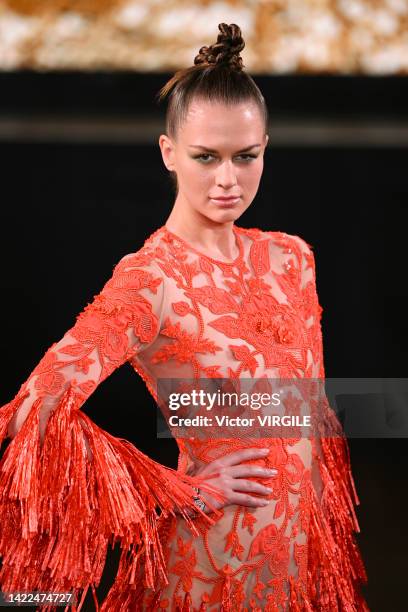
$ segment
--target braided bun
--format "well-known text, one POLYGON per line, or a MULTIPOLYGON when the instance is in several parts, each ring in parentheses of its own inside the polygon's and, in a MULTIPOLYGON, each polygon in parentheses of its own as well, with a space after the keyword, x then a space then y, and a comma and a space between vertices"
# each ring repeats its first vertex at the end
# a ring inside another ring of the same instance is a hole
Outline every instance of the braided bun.
POLYGON ((246 45, 242 37, 241 30, 236 24, 230 24, 222 23, 218 25, 220 32, 217 38, 217 42, 210 46, 204 46, 200 48, 199 53, 194 60, 194 64, 198 65, 202 64, 207 65, 228 65, 232 70, 241 71, 244 65, 240 53, 246 45))

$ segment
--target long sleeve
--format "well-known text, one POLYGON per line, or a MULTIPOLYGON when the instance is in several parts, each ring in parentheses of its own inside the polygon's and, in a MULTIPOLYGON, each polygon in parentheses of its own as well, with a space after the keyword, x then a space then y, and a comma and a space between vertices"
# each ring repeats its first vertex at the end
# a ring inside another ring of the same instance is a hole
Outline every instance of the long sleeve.
MULTIPOLYGON (((2 560, 0 587, 3 592, 36 590, 59 592, 74 591, 81 600, 79 610, 90 586, 94 594, 103 572, 108 545, 120 540, 123 551, 120 579, 130 585, 142 563, 147 586, 151 586, 166 574, 157 526, 159 517, 178 511, 183 515, 190 528, 195 532, 194 522, 189 519, 189 509, 195 509, 192 486, 197 486, 217 497, 217 491, 198 477, 191 477, 157 463, 139 451, 128 441, 111 435, 96 425, 80 408, 101 382, 126 361, 150 346, 159 333, 164 292, 163 277, 155 262, 142 251, 121 258, 103 288, 77 317, 74 325, 50 347, 11 401, 0 408, 0 445, 8 436, 11 440, 0 462, 0 553, 2 560)), ((202 514, 212 524, 211 515, 202 514)), ((51 605, 40 609, 54 609, 51 605)))
POLYGON ((354 507, 359 502, 352 473, 348 443, 336 414, 330 405, 324 389, 325 374, 321 320, 323 309, 319 302, 316 283, 316 268, 314 255, 311 245, 297 236, 293 237, 298 248, 296 252, 299 263, 301 292, 302 296, 304 321, 309 334, 308 366, 306 376, 312 378, 317 384, 310 387, 310 403, 316 407, 317 422, 313 433, 319 432, 312 440, 313 451, 312 486, 310 492, 310 502, 312 511, 310 524, 308 569, 311 593, 314 593, 314 603, 323 609, 368 610, 367 605, 359 591, 359 583, 367 583, 367 577, 361 555, 355 540, 354 532, 360 531, 354 507), (333 574, 338 580, 333 581, 333 574))
POLYGON ((56 407, 64 392, 70 386, 75 397, 82 405, 101 382, 135 353, 141 351, 154 341, 159 329, 163 298, 163 282, 151 263, 144 267, 134 267, 131 256, 126 256, 116 265, 112 278, 108 280, 99 295, 94 296, 94 300, 77 316, 75 325, 56 343, 51 346, 20 389, 17 397, 26 396, 9 425, 9 433, 12 438, 20 429, 34 401, 41 399, 41 406, 39 412, 41 438, 43 438, 46 423, 50 413, 56 407))

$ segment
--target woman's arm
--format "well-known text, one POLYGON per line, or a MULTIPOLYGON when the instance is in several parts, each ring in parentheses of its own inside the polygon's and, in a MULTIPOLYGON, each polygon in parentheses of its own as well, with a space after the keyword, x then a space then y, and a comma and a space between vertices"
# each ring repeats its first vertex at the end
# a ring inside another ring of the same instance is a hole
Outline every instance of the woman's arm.
POLYGON ((13 438, 19 432, 35 401, 41 400, 41 408, 39 412, 41 441, 43 439, 47 422, 51 412, 55 409, 64 392, 70 387, 73 395, 81 405, 86 401, 100 383, 134 354, 142 350, 154 341, 159 331, 163 294, 163 280, 151 263, 147 266, 135 265, 137 255, 127 255, 115 266, 113 274, 101 291, 82 311, 76 318, 76 323, 64 335, 60 340, 51 346, 25 382, 21 385, 17 398, 26 395, 9 423, 8 434, 13 438))
POLYGON ((308 364, 307 370, 305 374, 308 377, 325 379, 323 352, 323 341, 321 325, 321 321, 323 309, 319 302, 317 290, 315 257, 311 246, 303 239, 298 236, 292 236, 295 242, 295 251, 298 262, 297 263, 300 274, 300 288, 302 296, 302 315, 304 319, 304 323, 309 335, 308 364))
POLYGON ((311 393, 309 399, 316 409, 318 424, 311 437, 313 452, 311 502, 311 509, 314 519, 310 524, 308 548, 314 552, 307 565, 311 583, 315 585, 318 601, 330 591, 333 605, 346 608, 356 604, 359 609, 367 609, 359 591, 360 583, 365 583, 367 578, 363 561, 355 540, 354 531, 360 531, 354 506, 359 504, 352 471, 348 443, 341 425, 335 412, 331 407, 325 392, 325 374, 321 317, 323 310, 319 302, 316 281, 316 266, 314 254, 311 246, 297 236, 293 236, 295 245, 299 248, 298 254, 304 320, 309 334, 309 356, 306 376, 318 380, 316 397, 311 393), (334 585, 329 581, 325 581, 324 567, 330 567, 332 572, 344 576, 344 583, 334 585))
POLYGON ((192 485, 213 492, 213 488, 199 478, 181 474, 150 459, 126 440, 112 436, 98 426, 80 409, 99 384, 128 359, 151 344, 159 333, 164 290, 161 272, 142 250, 121 259, 101 291, 79 314, 74 325, 50 347, 11 401, 0 408, 0 443, 7 436, 12 438, 0 463, 0 553, 3 563, 0 573, 0 586, 3 591, 39 590, 54 591, 81 590, 98 583, 103 569, 108 545, 118 539, 123 543, 123 556, 132 546, 140 553, 126 557, 121 564, 117 580, 129 580, 139 563, 143 562, 147 583, 153 586, 165 572, 157 525, 158 509, 165 515, 177 509, 186 516, 189 526, 196 532, 195 524, 188 518, 187 511, 195 508, 192 485))

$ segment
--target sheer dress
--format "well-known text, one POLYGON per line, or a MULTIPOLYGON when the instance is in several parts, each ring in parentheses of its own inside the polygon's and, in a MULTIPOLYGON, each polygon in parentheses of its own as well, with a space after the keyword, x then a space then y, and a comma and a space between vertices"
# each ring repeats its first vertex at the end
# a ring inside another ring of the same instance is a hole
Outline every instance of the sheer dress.
MULTIPOLYGON (((198 379, 325 379, 321 323, 322 308, 317 297, 315 262, 312 248, 303 238, 281 232, 233 226, 238 255, 234 261, 219 261, 201 252, 163 226, 155 231, 138 251, 122 258, 98 295, 78 314, 74 326, 51 346, 11 401, 0 408, 0 441, 11 438, 0 464, 0 584, 2 591, 75 591, 79 610, 89 587, 100 612, 167 610, 183 612, 361 611, 369 609, 359 588, 368 579, 354 533, 360 530, 354 508, 359 503, 351 470, 348 446, 332 407, 326 402, 323 417, 338 434, 318 440, 298 436, 252 440, 242 437, 176 438, 179 450, 177 471, 151 460, 125 439, 115 437, 96 425, 81 408, 99 384, 127 360, 157 401, 157 380, 165 378, 198 379), (267 457, 247 462, 278 469, 277 477, 253 479, 272 488, 267 507, 230 506, 192 518, 194 485, 215 495, 210 482, 193 474, 197 468, 238 449, 258 446, 271 448, 267 457), (105 600, 98 603, 95 590, 103 571, 108 544, 121 542, 122 553, 116 578, 105 600)), ((41 610, 54 610, 51 603, 41 610)))

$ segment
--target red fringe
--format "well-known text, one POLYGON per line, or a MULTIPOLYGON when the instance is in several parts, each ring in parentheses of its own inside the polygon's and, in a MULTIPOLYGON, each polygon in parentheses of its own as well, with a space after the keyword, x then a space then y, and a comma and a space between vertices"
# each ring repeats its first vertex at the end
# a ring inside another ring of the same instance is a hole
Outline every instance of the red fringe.
MULTIPOLYGON (((208 482, 162 466, 139 451, 126 440, 114 437, 98 427, 90 418, 78 409, 78 401, 70 387, 49 419, 42 448, 39 435, 39 414, 42 400, 36 400, 20 431, 8 446, 0 463, 0 554, 3 560, 0 581, 1 591, 74 591, 78 604, 70 610, 80 612, 90 586, 97 612, 126 612, 136 610, 145 587, 153 589, 161 582, 168 584, 160 527, 161 521, 178 509, 195 535, 200 535, 186 511, 197 509, 192 500, 191 485, 199 486, 218 499, 222 498, 208 482), (113 545, 119 540, 122 552, 115 583, 100 608, 95 591, 103 572, 108 544, 113 545), (92 453, 89 459, 86 441, 92 453)), ((360 531, 353 504, 359 504, 351 471, 347 440, 340 435, 336 437, 321 437, 317 459, 323 486, 322 496, 319 501, 314 486, 310 486, 310 522, 308 540, 308 577, 306 586, 290 578, 289 602, 292 612, 309 612, 340 609, 345 612, 368 612, 369 608, 359 591, 359 583, 368 581, 353 532, 360 531)), ((6 436, 8 424, 28 392, 24 393, 0 409, 0 444, 6 436)), ((227 573, 223 584, 221 612, 230 612, 234 608, 231 578, 227 573)), ((191 595, 187 592, 180 612, 193 612, 191 595)), ((328 419, 333 421, 330 431, 336 431, 336 420, 329 408, 328 419)), ((55 610, 55 605, 38 608, 43 612, 55 610)), ((213 525, 211 515, 200 514, 213 525)), ((205 610, 204 601, 199 610, 205 610)))
MULTIPOLYGON (((175 514, 176 508, 195 535, 199 534, 194 522, 188 515, 189 510, 198 511, 193 499, 192 484, 222 501, 222 494, 202 478, 189 476, 163 466, 142 453, 127 440, 116 438, 100 428, 86 415, 78 410, 78 399, 69 386, 48 421, 42 448, 39 433, 39 415, 42 399, 36 400, 20 430, 8 446, 0 463, 0 553, 3 563, 0 573, 1 591, 31 591, 35 590, 59 592, 74 591, 78 597, 78 606, 70 609, 80 611, 90 585, 97 610, 99 606, 94 588, 99 584, 106 560, 107 547, 119 540, 122 548, 122 580, 125 572, 128 586, 135 585, 136 570, 143 568, 145 585, 151 589, 161 580, 168 584, 166 569, 158 529, 159 518, 175 514), (92 451, 89 459, 86 442, 92 451)), ((8 423, 28 393, 0 408, 0 445, 6 436, 8 423)), ((199 510, 202 517, 212 525, 215 519, 199 510)), ((38 608, 43 612, 50 612, 56 606, 49 605, 38 608)), ((208 504, 217 516, 218 511, 208 504)))
POLYGON ((310 487, 311 503, 311 518, 309 532, 308 586, 307 591, 310 597, 308 604, 312 609, 340 609, 345 612, 360 612, 369 610, 359 589, 361 583, 367 583, 367 577, 360 552, 355 541, 354 531, 360 531, 353 504, 359 504, 351 471, 348 445, 345 436, 338 437, 323 437, 320 441, 323 457, 319 457, 319 467, 324 487, 321 501, 318 500, 314 487, 310 487))

